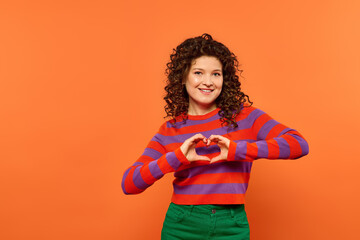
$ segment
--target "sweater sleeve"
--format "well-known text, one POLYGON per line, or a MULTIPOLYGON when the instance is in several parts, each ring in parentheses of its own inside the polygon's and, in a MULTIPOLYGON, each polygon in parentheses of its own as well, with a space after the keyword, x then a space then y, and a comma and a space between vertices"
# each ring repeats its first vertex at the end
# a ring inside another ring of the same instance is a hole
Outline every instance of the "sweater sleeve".
POLYGON ((171 172, 175 172, 181 165, 186 165, 190 163, 180 149, 180 147, 171 152, 166 152, 165 147, 161 143, 161 135, 156 134, 151 140, 145 149, 143 153, 133 165, 128 168, 125 172, 123 176, 122 183, 122 189, 125 194, 136 194, 140 193, 144 191, 156 181, 163 177, 167 173, 171 172))
POLYGON ((228 155, 228 160, 232 161, 237 160, 254 160, 262 158, 271 159, 296 159, 306 155, 309 153, 309 147, 307 142, 301 134, 294 129, 289 128, 273 119, 266 113, 259 109, 255 109, 251 126, 250 133, 255 141, 249 140, 231 140, 230 143, 228 155))

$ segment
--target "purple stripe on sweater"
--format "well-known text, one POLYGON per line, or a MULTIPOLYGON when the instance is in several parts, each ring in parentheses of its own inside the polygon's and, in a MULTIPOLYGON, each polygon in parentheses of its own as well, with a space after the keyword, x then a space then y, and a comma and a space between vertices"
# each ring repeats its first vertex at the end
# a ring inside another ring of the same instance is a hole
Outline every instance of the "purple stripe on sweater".
POLYGON ((168 121, 166 124, 167 128, 175 128, 179 129, 184 127, 197 125, 209 123, 210 122, 218 119, 221 117, 217 114, 207 119, 199 120, 186 120, 186 123, 183 123, 183 121, 177 122, 173 125, 168 121))
POLYGON ((170 166, 176 170, 177 169, 180 167, 181 163, 177 158, 174 152, 170 152, 166 154, 166 159, 170 166))
POLYGON ((142 162, 135 162, 132 166, 144 165, 144 163, 142 162))
POLYGON ((162 155, 161 153, 154 149, 150 148, 146 148, 143 153, 142 155, 144 155, 150 157, 155 160, 156 159, 160 158, 162 155))
POLYGON ((212 145, 208 147, 199 147, 195 149, 196 153, 200 155, 202 155, 214 153, 220 152, 220 149, 218 145, 212 145))
POLYGON ((247 148, 247 141, 237 141, 237 144, 235 154, 235 160, 242 160, 246 158, 247 148))
MULTIPOLYGON (((237 121, 238 127, 235 129, 228 129, 225 125, 225 127, 218 128, 224 130, 224 134, 227 133, 244 129, 250 128, 255 120, 265 112, 262 111, 257 109, 253 111, 244 119, 237 121)), ((203 120, 191 120, 194 122, 206 122, 208 123, 217 119, 220 119, 220 115, 219 117, 218 115, 216 119, 210 118, 208 119, 211 121, 203 120)), ((194 125, 198 125, 196 124, 188 124, 186 123, 183 127, 191 126, 194 125)), ((212 131, 215 129, 211 130, 212 131)))
MULTIPOLYGON (((161 139, 161 143, 165 146, 172 143, 182 143, 187 139, 198 133, 199 132, 194 132, 196 133, 180 134, 176 136, 165 136, 158 133, 159 134, 156 134, 159 139, 161 139)), ((203 133, 205 132, 201 132, 205 137, 209 137, 211 134, 207 136, 203 133)))
POLYGON ((288 134, 290 135, 296 139, 299 143, 301 147, 302 151, 302 155, 298 157, 300 157, 306 155, 309 153, 309 146, 306 140, 299 136, 294 134, 288 134))
POLYGON ((221 183, 217 184, 198 184, 183 186, 181 186, 174 184, 174 190, 175 194, 195 195, 202 194, 245 194, 246 190, 247 190, 248 184, 246 183, 221 183))
POLYGON ((249 143, 255 142, 258 140, 248 139, 243 139, 239 140, 232 140, 237 143, 244 142, 245 141, 249 143))
MULTIPOLYGON (((203 124, 205 124, 215 120, 220 119, 220 115, 218 114, 215 115, 209 118, 200 120, 189 120, 189 119, 184 123, 183 121, 177 122, 173 125, 168 121, 166 124, 167 128, 176 128, 178 129, 189 126, 193 126, 203 124)), ((263 114, 258 112, 262 110, 255 109, 255 110, 250 113, 249 115, 263 114), (257 112, 259 113, 256 113, 257 112)), ((238 125, 239 123, 239 122, 243 122, 239 120, 238 125)), ((257 118, 256 116, 253 118, 257 118)), ((247 129, 249 127, 248 125, 247 129)), ((252 120, 251 122, 253 122, 252 120)))
POLYGON ((149 168, 150 172, 154 178, 159 179, 164 175, 159 167, 157 163, 159 161, 157 160, 155 161, 153 161, 149 163, 149 168))
MULTIPOLYGON (((234 129, 230 129, 226 126, 215 129, 210 130, 201 132, 205 137, 209 137, 212 135, 224 135, 231 132, 249 128, 252 126, 254 121, 260 116, 265 113, 262 111, 257 109, 253 111, 246 118, 237 122, 239 126, 238 127, 234 129)), ((166 145, 173 143, 182 143, 187 139, 200 132, 192 132, 194 133, 180 134, 179 134, 175 136, 165 136, 158 133, 153 137, 152 141, 156 141, 165 146, 166 145)), ((192 120, 195 121, 200 121, 198 120, 192 120)))
MULTIPOLYGON (((165 136, 158 133, 159 134, 156 134, 158 139, 160 139, 161 144, 165 145, 163 146, 173 143, 182 143, 187 139, 200 132, 193 132, 195 133, 180 134, 176 136, 165 136)), ((204 136, 208 138, 209 137, 212 135, 223 135, 229 132, 224 128, 219 128, 217 129, 212 130, 208 131, 205 131, 201 132, 204 136)))
POLYGON ((263 111, 259 109, 256 109, 252 111, 246 118, 241 120, 237 122, 238 126, 239 127, 234 130, 246 129, 251 128, 255 120, 260 116, 264 114, 264 112, 263 111))
POLYGON ((290 147, 287 141, 283 138, 279 137, 280 138, 275 138, 275 139, 277 142, 279 146, 279 148, 280 150, 278 159, 288 159, 290 155, 290 147))
POLYGON ((162 141, 164 138, 164 136, 157 133, 158 134, 155 134, 151 140, 151 141, 158 142, 160 145, 164 146, 164 143, 162 141))
POLYGON ((141 166, 137 167, 134 171, 133 176, 133 182, 136 187, 140 189, 145 189, 150 186, 150 185, 145 182, 142 178, 140 172, 140 170, 141 166))
POLYGON ((286 133, 290 131, 297 131, 295 130, 290 128, 286 128, 284 129, 279 133, 278 137, 285 134, 286 133))
POLYGON ((240 161, 238 162, 234 161, 231 161, 227 162, 222 162, 199 166, 182 170, 177 172, 176 171, 174 175, 175 177, 184 178, 190 178, 201 174, 222 173, 231 173, 235 172, 244 173, 250 173, 252 165, 252 162, 246 162, 240 161))
POLYGON ((272 120, 267 121, 260 129, 258 132, 257 137, 258 140, 265 140, 267 136, 273 127, 279 124, 278 122, 272 119, 272 120))
POLYGON ((128 192, 126 192, 125 185, 125 179, 126 179, 131 168, 128 168, 125 172, 122 179, 122 184, 121 184, 123 192, 126 194, 128 194, 128 192))
POLYGON ((267 142, 264 140, 260 141, 257 141, 256 144, 258 148, 258 153, 256 158, 254 159, 263 158, 267 158, 268 156, 269 151, 268 148, 267 142))

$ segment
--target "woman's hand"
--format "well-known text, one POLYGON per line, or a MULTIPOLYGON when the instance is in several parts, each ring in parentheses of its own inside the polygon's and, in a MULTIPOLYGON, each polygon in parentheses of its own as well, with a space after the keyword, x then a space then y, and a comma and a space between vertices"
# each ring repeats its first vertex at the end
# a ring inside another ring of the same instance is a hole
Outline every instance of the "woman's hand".
POLYGON ((211 142, 215 142, 220 148, 220 150, 221 150, 219 155, 211 159, 210 163, 213 163, 222 160, 226 160, 228 156, 228 152, 230 143, 230 140, 227 138, 220 135, 211 135, 207 140, 206 145, 209 146, 211 142))
POLYGON ((210 161, 210 160, 211 159, 206 156, 202 156, 197 154, 195 150, 195 148, 197 144, 199 141, 203 141, 206 144, 208 141, 208 139, 201 134, 200 133, 191 137, 184 141, 184 142, 180 147, 180 148, 182 152, 190 162, 201 160, 210 161))

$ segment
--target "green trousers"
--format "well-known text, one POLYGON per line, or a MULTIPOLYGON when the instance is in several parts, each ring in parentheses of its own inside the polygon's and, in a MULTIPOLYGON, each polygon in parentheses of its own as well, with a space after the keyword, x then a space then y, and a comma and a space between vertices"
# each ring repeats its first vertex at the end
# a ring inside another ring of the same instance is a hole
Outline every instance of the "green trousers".
POLYGON ((208 239, 221 240, 250 240, 250 235, 249 226, 245 210, 243 204, 237 205, 179 205, 171 203, 167 211, 161 234, 161 240, 204 240, 208 239))

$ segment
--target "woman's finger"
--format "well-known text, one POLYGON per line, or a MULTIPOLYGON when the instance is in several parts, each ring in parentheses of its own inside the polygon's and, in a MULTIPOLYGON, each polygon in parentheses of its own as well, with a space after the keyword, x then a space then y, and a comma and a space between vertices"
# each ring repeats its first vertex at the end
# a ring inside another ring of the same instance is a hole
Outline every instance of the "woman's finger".
POLYGON ((211 159, 206 156, 197 155, 196 157, 196 161, 197 160, 209 161, 210 163, 211 159))
POLYGON ((217 141, 215 140, 219 141, 227 139, 226 138, 220 135, 212 135, 208 138, 212 141, 217 141))
POLYGON ((196 145, 196 143, 205 138, 202 134, 197 134, 195 135, 194 135, 191 137, 185 140, 182 146, 187 148, 192 145, 196 145))
POLYGON ((207 138, 200 133, 199 133, 197 134, 196 134, 189 138, 189 140, 200 139, 205 139, 207 138))
POLYGON ((229 146, 230 140, 227 138, 220 135, 212 135, 207 139, 211 141, 211 142, 215 142, 217 144, 225 144, 228 148, 229 146))
POLYGON ((210 158, 209 158, 205 156, 201 156, 196 153, 195 148, 196 144, 200 141, 202 141, 205 143, 207 142, 207 138, 200 133, 198 133, 187 139, 184 142, 180 147, 181 150, 186 157, 187 157, 189 161, 194 161, 201 160, 210 161, 210 158))
POLYGON ((203 136, 195 136, 197 137, 193 136, 195 137, 191 139, 191 142, 196 144, 197 143, 200 141, 203 141, 204 143, 208 140, 203 136))
POLYGON ((221 154, 211 159, 210 163, 212 163, 223 160, 227 160, 226 159, 223 155, 224 154, 221 154))

